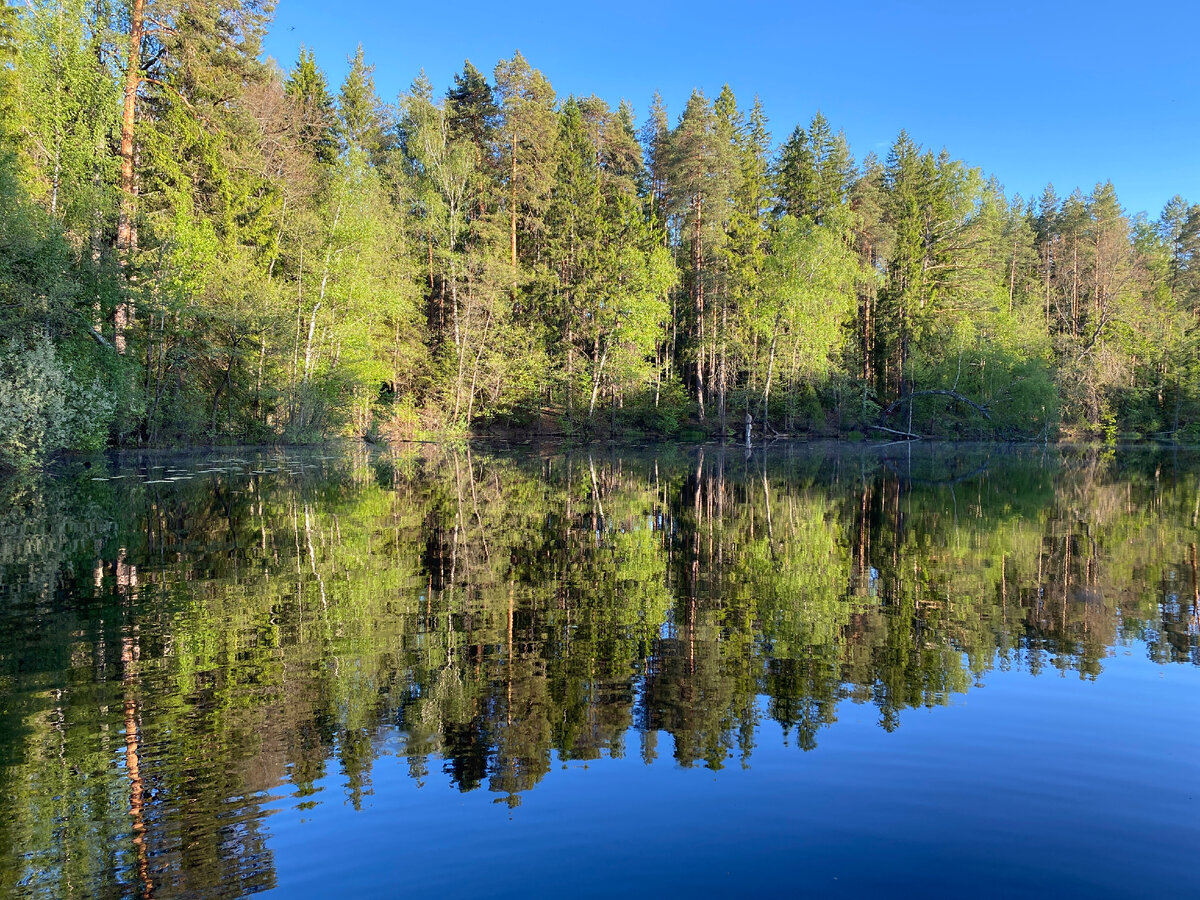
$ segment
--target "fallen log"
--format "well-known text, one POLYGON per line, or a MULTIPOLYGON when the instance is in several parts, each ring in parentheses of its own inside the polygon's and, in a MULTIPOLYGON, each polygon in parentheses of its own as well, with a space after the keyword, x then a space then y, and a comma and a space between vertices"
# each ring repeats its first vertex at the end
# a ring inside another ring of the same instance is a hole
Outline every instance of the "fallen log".
POLYGON ((923 436, 919 434, 889 428, 882 426, 874 425, 868 427, 872 429, 878 430, 892 434, 899 435, 914 440, 919 440, 923 439, 923 436))

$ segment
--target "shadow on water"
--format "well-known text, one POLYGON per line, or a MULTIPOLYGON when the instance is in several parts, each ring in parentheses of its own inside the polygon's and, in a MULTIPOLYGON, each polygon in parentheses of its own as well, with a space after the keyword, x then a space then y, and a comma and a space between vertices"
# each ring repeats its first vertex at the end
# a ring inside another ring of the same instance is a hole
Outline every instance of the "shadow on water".
POLYGON ((386 742, 418 785, 441 778, 463 791, 486 790, 513 807, 548 775, 553 760, 670 755, 679 765, 717 768, 751 759, 765 717, 779 724, 790 743, 811 751, 847 701, 871 707, 882 728, 895 729, 909 709, 943 705, 1000 669, 1100 677, 1114 645, 1136 645, 1156 663, 1200 664, 1196 528, 1200 507, 1200 463, 1190 454, 1083 449, 805 445, 753 451, 718 446, 515 451, 426 447, 396 454, 244 451, 242 455, 126 455, 89 468, 68 463, 53 478, 7 484, 0 508, 0 807, 0 885, 8 896, 244 895, 276 883, 264 808, 287 795, 303 810, 321 802, 319 781, 338 771, 355 808, 372 792, 372 766, 386 742))

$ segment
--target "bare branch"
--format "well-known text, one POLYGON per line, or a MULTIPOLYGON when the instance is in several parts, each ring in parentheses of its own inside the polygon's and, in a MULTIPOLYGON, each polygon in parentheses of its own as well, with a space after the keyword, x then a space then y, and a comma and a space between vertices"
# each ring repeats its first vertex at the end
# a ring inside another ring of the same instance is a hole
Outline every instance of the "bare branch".
POLYGON ((913 392, 892 402, 882 413, 881 418, 885 420, 902 404, 911 402, 913 398, 923 396, 948 396, 957 401, 972 407, 984 417, 990 421, 990 414, 987 408, 973 401, 955 390, 939 389, 932 389, 913 392))
POLYGON ((892 434, 899 435, 912 440, 918 440, 923 439, 922 435, 910 432, 897 430, 881 426, 868 426, 874 430, 878 430, 892 434))

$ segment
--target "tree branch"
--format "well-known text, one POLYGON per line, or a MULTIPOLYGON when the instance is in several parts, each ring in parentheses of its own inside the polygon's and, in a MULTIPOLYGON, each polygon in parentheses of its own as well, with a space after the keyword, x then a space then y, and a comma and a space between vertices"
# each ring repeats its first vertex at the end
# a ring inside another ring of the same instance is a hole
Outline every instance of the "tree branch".
POLYGON ((76 310, 83 320, 84 326, 93 339, 102 346, 115 352, 115 347, 101 334, 95 328, 86 318, 82 311, 76 310))
POLYGON ((187 98, 183 93, 173 86, 167 83, 155 78, 147 76, 142 76, 141 80, 146 83, 155 85, 159 87, 174 93, 190 112, 201 122, 207 126, 212 126, 207 118, 200 113, 187 98))
POLYGON ((899 435, 908 439, 917 440, 923 439, 922 435, 915 433, 888 428, 883 426, 874 425, 869 427, 870 429, 883 431, 892 434, 899 435))
POLYGON ((939 389, 932 389, 913 392, 892 402, 882 413, 881 418, 885 420, 901 405, 907 402, 911 402, 913 398, 923 396, 948 396, 973 408, 985 418, 991 420, 990 414, 987 408, 971 400, 955 390, 939 389))

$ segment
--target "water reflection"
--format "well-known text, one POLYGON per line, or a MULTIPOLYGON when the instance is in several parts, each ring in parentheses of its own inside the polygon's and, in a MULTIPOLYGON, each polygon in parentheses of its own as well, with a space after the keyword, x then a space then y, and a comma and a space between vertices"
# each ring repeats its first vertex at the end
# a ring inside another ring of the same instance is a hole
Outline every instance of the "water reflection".
POLYGON ((447 781, 462 791, 487 790, 512 808, 562 760, 670 756, 681 766, 751 765, 764 716, 780 724, 790 745, 813 750, 845 699, 871 706, 884 729, 896 729, 908 708, 944 705, 998 668, 1100 677, 1112 647, 1136 641, 1156 663, 1200 663, 1196 535, 1200 465, 1175 455, 997 450, 794 448, 750 456, 714 447, 559 453, 426 449, 395 455, 266 453, 227 457, 126 457, 102 466, 69 465, 52 480, 6 485, 0 515, 0 846, 0 890, 12 896, 241 896, 275 884, 266 807, 316 808, 333 772, 356 809, 372 794, 372 767, 383 754, 403 756, 415 786, 447 781))

